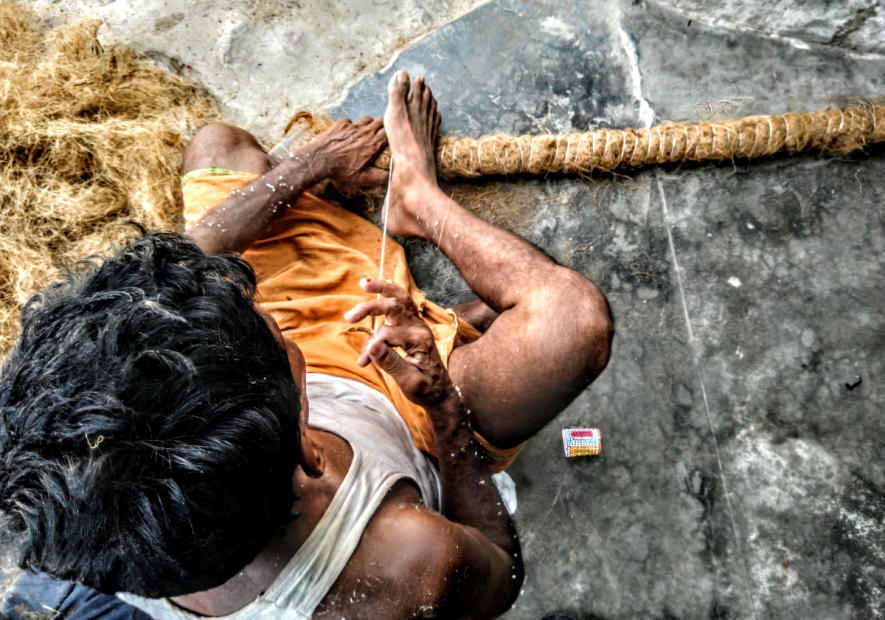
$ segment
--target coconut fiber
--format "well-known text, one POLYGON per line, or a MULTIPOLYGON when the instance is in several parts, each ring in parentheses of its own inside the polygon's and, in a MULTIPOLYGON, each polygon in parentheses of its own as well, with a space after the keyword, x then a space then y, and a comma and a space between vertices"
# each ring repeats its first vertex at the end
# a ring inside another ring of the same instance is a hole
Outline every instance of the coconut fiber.
MULTIPOLYGON (((807 113, 747 117, 733 121, 705 122, 695 124, 667 123, 648 129, 610 129, 554 135, 490 135, 476 139, 444 137, 438 139, 436 155, 437 172, 444 178, 474 178, 487 175, 531 174, 535 175, 552 173, 579 174, 673 163, 710 162, 767 157, 777 154, 813 151, 843 154, 860 149, 870 144, 885 141, 885 106, 867 106, 807 113)), ((289 123, 287 133, 318 133, 332 122, 300 111, 289 123)), ((389 168, 390 151, 384 151, 374 165, 389 168)))
POLYGON ((23 4, 0 0, 0 356, 6 353, 16 335, 19 307, 30 295, 59 277, 58 268, 100 251, 136 232, 124 223, 133 219, 151 229, 173 229, 180 212, 179 171, 180 156, 186 136, 196 127, 218 117, 215 106, 202 91, 145 58, 137 58, 122 48, 102 47, 96 37, 100 21, 85 21, 52 30, 42 28, 23 4))

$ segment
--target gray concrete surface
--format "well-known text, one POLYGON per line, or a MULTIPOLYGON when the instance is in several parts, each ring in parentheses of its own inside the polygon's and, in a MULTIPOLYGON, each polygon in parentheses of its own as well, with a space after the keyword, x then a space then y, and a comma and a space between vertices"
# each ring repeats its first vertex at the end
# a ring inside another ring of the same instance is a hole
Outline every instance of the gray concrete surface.
MULTIPOLYGON (((613 358, 605 375, 526 448, 511 470, 520 493, 519 524, 528 571, 524 593, 507 618, 536 618, 555 609, 583 618, 885 618, 885 460, 877 452, 883 429, 883 254, 885 246, 881 150, 868 157, 834 159, 814 156, 757 163, 644 171, 628 178, 516 180, 520 193, 501 191, 502 210, 512 201, 528 202, 512 219, 530 240, 598 283, 611 300, 618 327, 613 358), (571 461, 561 456, 560 428, 591 425, 602 429, 603 456, 571 461)), ((383 84, 395 68, 426 74, 439 100, 446 132, 473 136, 498 131, 533 133, 815 109, 882 94, 885 58, 869 51, 882 41, 872 36, 866 46, 830 36, 866 9, 818 2, 804 7, 748 3, 710 7, 711 3, 600 2, 589 12, 585 3, 558 2, 541 5, 504 0, 485 6, 442 29, 403 54, 388 71, 357 86, 334 114, 358 116, 383 110, 383 84), (777 32, 746 27, 747 13, 762 15, 777 32)), ((453 266, 423 243, 408 244, 420 286, 447 303, 470 298, 453 266)))
MULTIPOLYGON (((585 619, 885 619, 885 459, 880 454, 885 363, 885 224, 884 149, 875 148, 866 156, 832 158, 813 156, 729 165, 671 168, 597 179, 501 179, 448 189, 472 195, 492 191, 507 224, 598 284, 611 300, 618 330, 611 364, 601 378, 528 446, 511 469, 519 491, 518 523, 528 571, 524 592, 507 618, 532 620, 554 610, 585 619), (601 457, 567 460, 562 456, 561 427, 599 426, 604 443, 601 457)), ((273 108, 285 95, 291 108, 325 105, 333 116, 382 113, 385 82, 395 68, 426 75, 438 98, 446 133, 476 136, 491 132, 547 132, 816 109, 885 94, 885 44, 881 35, 885 4, 872 0, 812 1, 602 0, 595 2, 496 0, 487 4, 425 2, 426 15, 450 11, 418 28, 401 47, 364 45, 370 35, 391 42, 401 25, 388 6, 353 0, 324 4, 350 19, 334 26, 338 44, 316 72, 306 56, 297 74, 263 73, 231 87, 220 85, 207 51, 135 30, 109 29, 135 48, 176 57, 176 66, 208 67, 198 75, 235 119, 263 109, 269 116, 249 120, 249 127, 270 138, 285 115, 273 108), (337 59, 365 49, 366 68, 329 81, 337 59), (375 20, 353 19, 364 12, 375 20)), ((471 298, 453 265, 425 244, 409 242, 408 249, 417 280, 433 299, 448 304, 471 298)), ((156 24, 192 10, 209 24, 221 23, 221 11, 251 11, 249 2, 221 7, 170 0, 149 6, 156 24)), ((230 71, 244 73, 259 56, 281 61, 284 47, 230 53, 230 71)), ((218 40, 219 27, 194 25, 191 34, 218 40)), ((121 0, 105 5, 79 0, 66 10, 114 8, 121 0)), ((130 20, 149 19, 130 6, 130 20)))
POLYGON ((265 140, 275 139, 293 113, 301 109, 319 111, 337 102, 348 87, 389 64, 403 50, 435 30, 488 0, 341 0, 317 2, 298 0, 141 0, 135 3, 125 0, 34 0, 30 2, 51 24, 84 17, 96 17, 105 21, 98 36, 104 41, 121 41, 183 75, 206 86, 219 99, 229 120, 245 127, 265 140))

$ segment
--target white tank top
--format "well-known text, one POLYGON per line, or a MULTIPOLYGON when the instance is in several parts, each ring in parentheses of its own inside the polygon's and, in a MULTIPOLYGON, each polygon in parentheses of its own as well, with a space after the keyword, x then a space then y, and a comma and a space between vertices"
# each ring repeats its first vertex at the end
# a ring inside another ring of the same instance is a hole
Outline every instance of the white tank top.
MULTIPOLYGON (((401 479, 411 480, 418 486, 425 506, 441 512, 441 488, 438 473, 426 455, 416 448, 409 429, 389 400, 379 392, 357 381, 310 373, 307 377, 307 392, 309 404, 309 426, 338 435, 348 442, 353 452, 353 461, 345 478, 313 532, 264 594, 240 610, 222 618, 229 620, 309 620, 352 556, 370 519, 392 486, 401 479)), ((191 620, 204 618, 181 609, 166 599, 149 599, 121 593, 120 598, 140 608, 158 620, 191 620)))

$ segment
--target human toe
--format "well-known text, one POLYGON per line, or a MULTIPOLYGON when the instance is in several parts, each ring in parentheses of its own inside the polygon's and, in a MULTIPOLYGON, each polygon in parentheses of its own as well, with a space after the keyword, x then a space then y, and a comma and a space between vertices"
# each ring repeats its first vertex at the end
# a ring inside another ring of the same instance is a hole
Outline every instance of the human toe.
POLYGON ((403 105, 409 92, 410 79, 408 75, 405 71, 399 70, 391 78, 388 85, 388 89, 390 106, 401 108, 403 105))
POLYGON ((412 85, 411 92, 409 96, 409 101, 410 109, 414 112, 419 112, 424 104, 424 97, 426 90, 426 88, 423 76, 417 76, 412 85))

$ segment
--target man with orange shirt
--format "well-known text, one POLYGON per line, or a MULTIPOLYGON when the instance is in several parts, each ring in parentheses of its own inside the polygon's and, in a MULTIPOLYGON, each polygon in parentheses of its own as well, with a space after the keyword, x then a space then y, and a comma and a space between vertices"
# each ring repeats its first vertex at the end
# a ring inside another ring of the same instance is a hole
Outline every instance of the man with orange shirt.
POLYGON ((340 121, 278 165, 247 132, 221 124, 200 130, 183 155, 187 236, 148 234, 112 258, 35 297, 23 314, 23 332, 0 383, 0 509, 10 527, 22 535, 22 564, 114 593, 159 619, 209 617, 256 618, 491 618, 508 609, 519 593, 524 571, 516 531, 490 476, 508 465, 526 440, 548 423, 603 370, 608 360, 613 329, 607 301, 593 284, 515 236, 476 218, 442 193, 435 182, 434 146, 440 119, 433 96, 423 80, 398 72, 389 83, 389 104, 383 120, 340 121), (481 301, 448 310, 431 303, 415 286, 399 244, 387 239, 383 281, 376 278, 383 234, 371 223, 303 192, 324 179, 353 184, 387 183, 387 174, 369 165, 389 141, 394 164, 389 192, 389 232, 432 241, 454 262, 481 301), (54 446, 24 438, 45 431, 48 423, 61 440, 54 446))

